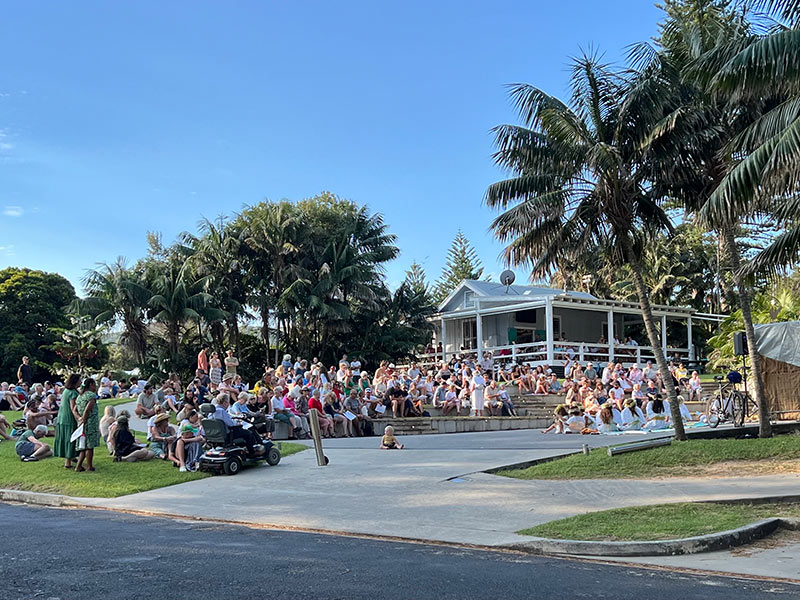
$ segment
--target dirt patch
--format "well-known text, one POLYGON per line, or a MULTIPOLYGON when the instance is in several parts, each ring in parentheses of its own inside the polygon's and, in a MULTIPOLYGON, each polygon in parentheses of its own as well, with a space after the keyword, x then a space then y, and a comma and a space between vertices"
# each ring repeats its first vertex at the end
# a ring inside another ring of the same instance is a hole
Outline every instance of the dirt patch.
POLYGON ((734 556, 749 557, 762 551, 774 549, 794 544, 800 543, 800 530, 794 530, 780 529, 771 535, 744 546, 732 549, 731 552, 734 556))
POLYGON ((783 474, 800 473, 800 459, 767 459, 756 461, 747 460, 735 461, 725 461, 706 465, 663 467, 659 469, 659 478, 674 477, 720 477, 743 476, 753 476, 775 474, 783 474))

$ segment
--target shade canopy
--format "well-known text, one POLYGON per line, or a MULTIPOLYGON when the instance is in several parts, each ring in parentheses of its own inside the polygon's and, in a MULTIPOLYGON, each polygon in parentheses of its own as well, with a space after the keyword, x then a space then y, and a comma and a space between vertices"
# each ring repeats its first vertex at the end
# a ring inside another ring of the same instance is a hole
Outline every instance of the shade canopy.
POLYGON ((756 347, 759 354, 766 357, 800 367, 800 321, 783 322, 755 325, 756 347))

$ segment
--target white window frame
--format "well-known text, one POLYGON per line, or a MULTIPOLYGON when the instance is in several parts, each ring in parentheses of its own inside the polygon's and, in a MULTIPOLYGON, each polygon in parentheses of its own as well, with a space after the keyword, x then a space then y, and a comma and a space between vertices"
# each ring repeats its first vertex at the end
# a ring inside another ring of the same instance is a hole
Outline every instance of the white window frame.
POLYGON ((470 290, 464 291, 464 308, 475 308, 475 292, 470 290))

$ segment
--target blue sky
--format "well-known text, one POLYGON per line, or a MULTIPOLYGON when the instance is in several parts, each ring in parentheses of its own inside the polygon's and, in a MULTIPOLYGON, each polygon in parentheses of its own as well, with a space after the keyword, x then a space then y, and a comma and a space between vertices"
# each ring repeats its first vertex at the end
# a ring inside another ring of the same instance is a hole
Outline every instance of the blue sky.
POLYGON ((648 0, 486 1, 327 2, 209 1, 2 2, 0 93, 0 263, 60 272, 77 285, 86 269, 124 255, 131 263, 146 252, 146 231, 160 231, 169 242, 181 231, 194 230, 200 218, 232 213, 263 198, 299 200, 327 189, 384 213, 403 253, 388 269, 389 282, 396 284, 414 259, 422 263, 432 281, 438 276, 453 236, 461 226, 478 251, 488 273, 499 273, 501 247, 487 231, 493 214, 481 204, 484 190, 502 174, 492 165, 490 127, 515 120, 503 85, 524 80, 563 97, 566 93, 568 60, 582 48, 598 47, 610 62, 620 60, 627 45, 653 36, 662 13, 648 0))

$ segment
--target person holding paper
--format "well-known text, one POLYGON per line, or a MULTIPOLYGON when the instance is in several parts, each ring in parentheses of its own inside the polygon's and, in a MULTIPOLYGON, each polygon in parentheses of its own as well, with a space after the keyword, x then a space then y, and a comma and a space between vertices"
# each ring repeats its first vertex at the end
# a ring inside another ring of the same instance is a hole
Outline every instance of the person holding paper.
POLYGON ((341 403, 332 392, 325 397, 325 412, 329 415, 337 422, 342 423, 345 429, 345 433, 346 437, 353 437, 353 422, 346 417, 341 403))

